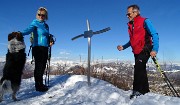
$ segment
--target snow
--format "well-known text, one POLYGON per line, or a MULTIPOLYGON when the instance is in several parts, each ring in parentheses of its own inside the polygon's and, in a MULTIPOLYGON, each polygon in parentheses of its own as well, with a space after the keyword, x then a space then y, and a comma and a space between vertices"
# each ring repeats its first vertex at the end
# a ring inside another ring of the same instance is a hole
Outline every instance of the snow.
POLYGON ((119 89, 111 84, 102 80, 91 78, 91 86, 88 86, 87 81, 87 77, 83 75, 69 75, 55 76, 50 75, 50 86, 51 86, 47 92, 39 92, 35 91, 34 84, 34 78, 24 79, 22 81, 21 87, 19 93, 18 91, 17 98, 21 100, 19 101, 14 102, 8 94, 4 97, 4 99, 0 104, 1 105, 180 105, 180 98, 175 97, 165 96, 159 94, 151 93, 151 92, 133 99, 129 100, 129 95, 131 94, 131 90, 127 91, 125 91, 121 89, 119 89))

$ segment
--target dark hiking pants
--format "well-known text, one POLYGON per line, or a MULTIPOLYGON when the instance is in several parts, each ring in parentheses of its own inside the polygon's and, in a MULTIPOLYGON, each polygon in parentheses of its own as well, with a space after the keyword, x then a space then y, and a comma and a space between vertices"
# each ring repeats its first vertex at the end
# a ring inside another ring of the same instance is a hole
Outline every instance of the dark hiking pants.
POLYGON ((146 64, 150 56, 149 52, 150 53, 151 52, 145 51, 143 51, 139 54, 134 54, 135 59, 134 74, 133 89, 133 91, 137 91, 143 94, 147 93, 148 91, 149 93, 149 86, 147 74, 146 68, 146 64))
POLYGON ((38 46, 36 46, 32 48, 32 53, 34 57, 35 61, 35 68, 34 72, 35 84, 36 86, 40 86, 41 85, 42 87, 43 83, 43 75, 45 70, 48 57, 48 47, 38 46))

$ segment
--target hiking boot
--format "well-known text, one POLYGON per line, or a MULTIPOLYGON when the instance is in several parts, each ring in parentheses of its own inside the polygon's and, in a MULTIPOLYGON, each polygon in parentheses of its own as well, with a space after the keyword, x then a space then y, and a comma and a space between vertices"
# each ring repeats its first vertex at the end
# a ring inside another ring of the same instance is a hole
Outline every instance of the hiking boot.
POLYGON ((48 87, 47 86, 43 84, 44 85, 36 86, 35 85, 36 91, 42 92, 44 92, 48 91, 48 87))
POLYGON ((130 99, 134 98, 135 97, 139 97, 137 96, 143 95, 143 94, 137 91, 133 91, 131 95, 130 94, 130 99))

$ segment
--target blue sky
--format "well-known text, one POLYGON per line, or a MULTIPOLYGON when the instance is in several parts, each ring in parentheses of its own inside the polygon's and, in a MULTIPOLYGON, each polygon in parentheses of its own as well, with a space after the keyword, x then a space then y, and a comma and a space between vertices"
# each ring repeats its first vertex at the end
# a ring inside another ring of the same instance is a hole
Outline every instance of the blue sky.
MULTIPOLYGON (((159 35, 160 41, 160 46, 158 56, 159 60, 164 60, 170 62, 180 61, 180 50, 178 46, 180 39, 180 31, 179 27, 180 23, 180 6, 179 8, 180 0, 1 0, 0 3, 0 30, 1 34, 0 49, 1 49, 0 56, 5 56, 7 49, 7 37, 9 32, 16 31, 21 31, 28 27, 29 25, 35 17, 36 12, 39 7, 43 6, 48 9, 49 19, 47 22, 50 28, 50 33, 56 36, 56 43, 52 49, 52 56, 64 60, 74 60, 79 59, 80 54, 83 60, 87 60, 87 39, 83 38, 79 38, 79 39, 71 42, 71 38, 80 34, 84 33, 87 29, 86 23, 86 19, 89 19, 92 31, 96 31, 107 27, 111 27, 111 30, 105 33, 98 35, 92 37, 92 60, 102 59, 100 58, 107 59, 133 60, 133 55, 130 48, 127 49, 121 52, 119 52, 116 48, 118 44, 125 44, 129 40, 129 36, 127 32, 127 24, 128 20, 125 15, 127 6, 132 4, 136 4, 140 6, 141 11, 141 15, 150 19, 151 20, 159 35)), ((29 49, 30 44, 29 39, 30 36, 25 36, 26 48, 27 54, 29 49)))

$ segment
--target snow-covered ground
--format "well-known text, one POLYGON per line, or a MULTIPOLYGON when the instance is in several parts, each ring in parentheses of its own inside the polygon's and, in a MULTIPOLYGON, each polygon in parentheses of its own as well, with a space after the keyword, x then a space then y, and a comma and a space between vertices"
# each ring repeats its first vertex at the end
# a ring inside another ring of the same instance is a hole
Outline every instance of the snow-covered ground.
POLYGON ((91 78, 91 86, 87 86, 87 77, 83 75, 72 75, 74 76, 67 75, 64 75, 60 76, 50 76, 50 83, 51 87, 48 91, 43 93, 35 91, 34 84, 34 80, 33 78, 25 79, 22 80, 21 88, 19 92, 18 93, 17 98, 21 99, 21 101, 13 102, 9 95, 6 95, 0 105, 180 105, 180 98, 175 97, 165 96, 159 94, 151 93, 146 94, 130 100, 129 96, 131 93, 131 91, 126 91, 119 89, 112 85, 107 82, 93 78, 91 78))

